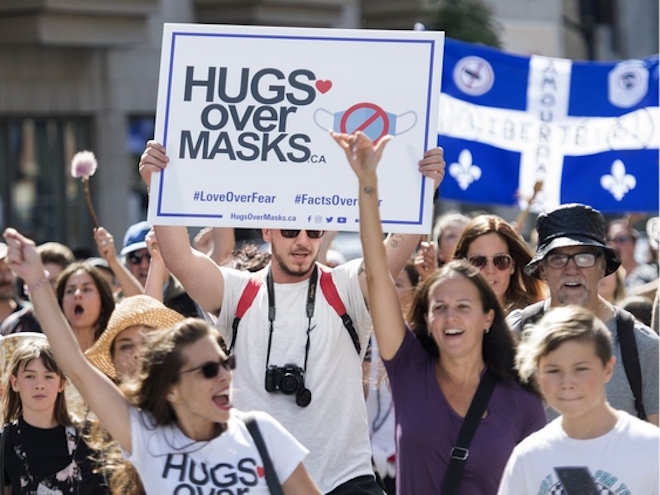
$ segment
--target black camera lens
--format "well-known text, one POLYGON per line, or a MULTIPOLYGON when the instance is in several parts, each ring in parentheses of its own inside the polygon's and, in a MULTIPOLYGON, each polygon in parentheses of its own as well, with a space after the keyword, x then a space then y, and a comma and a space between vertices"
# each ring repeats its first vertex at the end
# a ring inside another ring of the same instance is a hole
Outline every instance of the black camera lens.
POLYGON ((296 404, 300 407, 306 407, 310 404, 312 397, 311 391, 305 388, 301 388, 296 395, 296 404))
POLYGON ((291 373, 286 373, 281 379, 279 384, 279 388, 282 393, 287 395, 291 395, 295 393, 298 389, 300 381, 299 377, 291 373))

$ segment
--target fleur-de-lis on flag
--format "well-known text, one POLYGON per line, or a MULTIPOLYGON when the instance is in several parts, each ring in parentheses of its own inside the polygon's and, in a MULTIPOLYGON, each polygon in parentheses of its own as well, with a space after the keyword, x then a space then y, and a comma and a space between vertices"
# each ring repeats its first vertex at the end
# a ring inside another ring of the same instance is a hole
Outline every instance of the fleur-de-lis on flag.
POLYGON ((632 175, 626 173, 625 165, 621 160, 617 159, 612 163, 611 174, 606 174, 602 176, 600 182, 602 187, 606 190, 610 192, 617 201, 621 201, 628 192, 636 187, 637 183, 636 178, 632 175))
POLYGON ((449 168, 449 173, 457 182, 461 190, 466 190, 471 184, 473 182, 480 179, 482 172, 480 168, 473 164, 473 158, 471 153, 468 149, 464 149, 459 153, 458 161, 451 164, 449 168))

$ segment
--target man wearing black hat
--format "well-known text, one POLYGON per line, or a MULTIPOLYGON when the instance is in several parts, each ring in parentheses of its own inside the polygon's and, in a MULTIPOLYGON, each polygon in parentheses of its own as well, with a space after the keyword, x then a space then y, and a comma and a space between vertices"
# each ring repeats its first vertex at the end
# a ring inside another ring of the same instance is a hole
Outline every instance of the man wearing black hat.
POLYGON ((525 268, 527 274, 547 282, 550 293, 550 299, 511 313, 507 320, 514 331, 519 332, 524 327, 537 321, 545 311, 557 306, 580 305, 590 310, 603 321, 612 333, 616 363, 613 376, 606 388, 608 401, 614 408, 624 410, 635 416, 640 416, 657 425, 659 416, 658 377, 659 337, 647 327, 634 320, 630 314, 606 301, 598 294, 598 284, 601 278, 616 271, 620 264, 619 254, 607 245, 605 237, 606 232, 604 218, 598 210, 582 204, 567 204, 539 216, 536 225, 539 240, 536 254, 525 268))

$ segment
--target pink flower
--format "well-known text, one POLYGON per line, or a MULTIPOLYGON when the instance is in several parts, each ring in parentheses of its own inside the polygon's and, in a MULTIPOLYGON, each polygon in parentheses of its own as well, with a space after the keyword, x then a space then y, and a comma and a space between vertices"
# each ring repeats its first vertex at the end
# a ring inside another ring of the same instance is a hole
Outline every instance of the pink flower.
POLYGON ((71 174, 73 178, 88 178, 96 173, 97 163, 94 153, 90 151, 80 151, 73 156, 71 167, 71 174))

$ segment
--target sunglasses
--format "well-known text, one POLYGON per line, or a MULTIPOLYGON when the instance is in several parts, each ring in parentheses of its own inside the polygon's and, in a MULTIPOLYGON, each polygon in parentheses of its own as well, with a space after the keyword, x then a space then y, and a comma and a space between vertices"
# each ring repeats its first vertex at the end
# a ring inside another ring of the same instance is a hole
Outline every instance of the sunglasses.
POLYGON ((151 262, 151 256, 149 253, 145 253, 137 251, 126 254, 128 262, 135 265, 141 264, 142 260, 146 257, 147 261, 151 262))
MULTIPOLYGON (((281 235, 285 238, 296 238, 300 234, 301 230, 280 230, 281 235)), ((323 236, 324 232, 323 230, 306 230, 307 236, 311 239, 317 239, 323 236)))
POLYGON ((488 265, 488 261, 491 260, 496 269, 502 271, 509 270, 512 265, 513 261, 512 257, 507 254, 498 254, 492 257, 489 257, 481 255, 474 255, 468 258, 469 263, 478 268, 482 270, 488 265))
POLYGON ((621 236, 609 237, 607 238, 607 242, 617 244, 624 244, 630 241, 631 240, 631 236, 627 236, 623 235, 621 236))
POLYGON ((220 358, 219 362, 207 362, 200 366, 188 370, 182 371, 178 374, 183 374, 198 371, 200 371, 205 379, 214 379, 219 373, 220 367, 221 367, 228 371, 234 370, 236 366, 236 360, 234 355, 224 358, 220 358))
POLYGON ((557 253, 549 254, 545 259, 548 265, 553 268, 564 268, 568 263, 570 259, 573 259, 576 265, 581 268, 588 268, 594 266, 596 262, 596 259, 603 253, 591 253, 585 252, 583 253, 577 253, 572 255, 561 253, 557 253))

